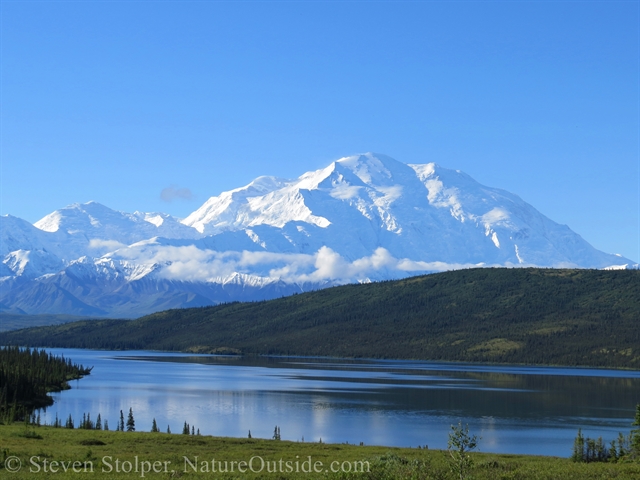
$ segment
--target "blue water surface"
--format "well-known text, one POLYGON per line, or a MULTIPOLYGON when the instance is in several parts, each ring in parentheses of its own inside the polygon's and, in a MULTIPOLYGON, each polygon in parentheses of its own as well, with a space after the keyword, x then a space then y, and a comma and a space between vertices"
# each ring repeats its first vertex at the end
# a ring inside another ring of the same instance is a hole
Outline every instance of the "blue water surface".
POLYGON ((640 372, 600 369, 487 365, 409 361, 354 360, 290 357, 252 357, 199 355, 142 351, 98 351, 74 349, 46 349, 82 365, 94 367, 90 375, 71 383, 72 389, 54 394, 55 404, 42 413, 43 420, 52 423, 56 415, 64 421, 70 413, 77 423, 85 412, 108 421, 110 429, 115 429, 121 409, 126 415, 132 407, 138 431, 149 431, 154 417, 162 432, 170 426, 172 433, 181 433, 185 420, 205 435, 246 437, 250 429, 252 437, 271 438, 277 424, 283 440, 365 444, 410 447, 446 448, 451 424, 468 424, 471 432, 480 436, 480 451, 542 455, 569 456, 578 428, 591 437, 601 436, 607 442, 630 430, 636 404, 640 402, 640 372))

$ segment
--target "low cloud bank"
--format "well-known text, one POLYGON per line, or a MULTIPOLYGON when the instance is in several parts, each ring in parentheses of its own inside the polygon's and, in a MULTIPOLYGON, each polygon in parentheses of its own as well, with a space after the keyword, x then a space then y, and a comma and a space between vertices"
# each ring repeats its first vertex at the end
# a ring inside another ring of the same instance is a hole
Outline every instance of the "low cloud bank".
POLYGON ((474 264, 450 264, 442 262, 426 262, 395 258, 385 248, 378 248, 371 255, 350 261, 325 245, 313 254, 298 254, 265 252, 233 251, 220 252, 212 250, 200 249, 195 246, 170 246, 154 244, 134 245, 122 248, 109 255, 112 259, 149 265, 155 264, 161 267, 154 270, 154 274, 162 278, 179 281, 204 282, 217 282, 235 273, 239 273, 292 283, 315 283, 330 282, 338 284, 392 278, 400 278, 415 274, 478 267, 474 264))

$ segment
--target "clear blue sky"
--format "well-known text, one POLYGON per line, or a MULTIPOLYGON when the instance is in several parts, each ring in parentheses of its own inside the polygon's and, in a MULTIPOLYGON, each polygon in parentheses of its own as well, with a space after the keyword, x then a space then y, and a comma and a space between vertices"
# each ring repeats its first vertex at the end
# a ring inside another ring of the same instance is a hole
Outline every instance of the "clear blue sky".
POLYGON ((95 200, 120 211, 162 211, 183 217, 209 197, 265 174, 291 178, 343 156, 368 151, 383 153, 407 163, 435 162, 445 167, 463 170, 482 183, 514 192, 557 222, 567 224, 597 248, 640 260, 639 34, 640 14, 638 1, 590 1, 344 2, 32 1, 1 1, 1 177, 0 210, 33 222, 52 211, 72 203, 95 200), (187 198, 161 199, 162 190, 170 187, 187 198))

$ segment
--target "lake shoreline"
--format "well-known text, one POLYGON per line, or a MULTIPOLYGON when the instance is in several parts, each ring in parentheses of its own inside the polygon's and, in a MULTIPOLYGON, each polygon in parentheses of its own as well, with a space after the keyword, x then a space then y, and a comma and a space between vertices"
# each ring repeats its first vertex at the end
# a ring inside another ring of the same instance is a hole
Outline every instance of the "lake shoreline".
POLYGON ((114 428, 121 409, 126 414, 132 406, 137 420, 148 430, 155 417, 161 431, 180 430, 185 421, 209 435, 241 438, 250 430, 255 437, 271 438, 275 424, 282 428, 282 439, 295 440, 360 443, 406 447, 426 444, 433 448, 446 448, 447 432, 452 424, 469 424, 470 431, 483 437, 483 451, 498 453, 545 455, 569 454, 578 429, 593 438, 601 436, 607 441, 617 438, 618 432, 627 433, 640 393, 640 373, 633 371, 521 366, 493 366, 447 362, 342 359, 292 356, 284 357, 215 356, 133 350, 125 351, 50 349, 52 353, 95 367, 91 375, 73 384, 71 390, 52 395, 56 403, 43 415, 43 422, 52 423, 56 415, 63 420, 71 414, 76 420, 89 412, 94 420, 99 413, 114 428))
MULTIPOLYGON (((542 364, 507 362, 462 361, 414 358, 357 357, 306 355, 292 355, 245 353, 205 353, 186 350, 129 349, 72 348, 63 348, 67 350, 82 350, 100 352, 120 352, 139 351, 172 355, 178 354, 199 357, 207 357, 257 359, 264 358, 284 359, 333 360, 376 362, 419 362, 427 364, 449 364, 453 366, 476 365, 482 367, 546 368, 556 368, 561 369, 566 368, 587 370, 588 369, 603 371, 640 372, 638 368, 608 366, 588 365, 542 364)), ((55 347, 37 346, 28 348, 43 349, 48 350, 59 349, 55 347)))

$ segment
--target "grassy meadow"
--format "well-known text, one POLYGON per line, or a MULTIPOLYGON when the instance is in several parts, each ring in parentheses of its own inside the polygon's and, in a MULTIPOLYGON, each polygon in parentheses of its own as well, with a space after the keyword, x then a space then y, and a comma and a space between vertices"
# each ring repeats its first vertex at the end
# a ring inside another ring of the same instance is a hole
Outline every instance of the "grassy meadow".
MULTIPOLYGON (((51 478, 62 479, 93 478, 116 478, 271 479, 352 479, 459 479, 450 471, 447 452, 418 448, 396 448, 339 444, 306 443, 249 438, 232 438, 162 433, 105 431, 27 426, 23 422, 0 426, 0 478, 15 479, 51 478), (253 457, 253 473, 248 466, 253 457), (211 472, 213 459, 216 472, 211 472)), ((493 480, 504 479, 625 479, 640 478, 640 463, 574 463, 567 458, 479 453, 472 453, 473 465, 468 478, 493 480)), ((571 452, 557 452, 567 457, 571 452)))

